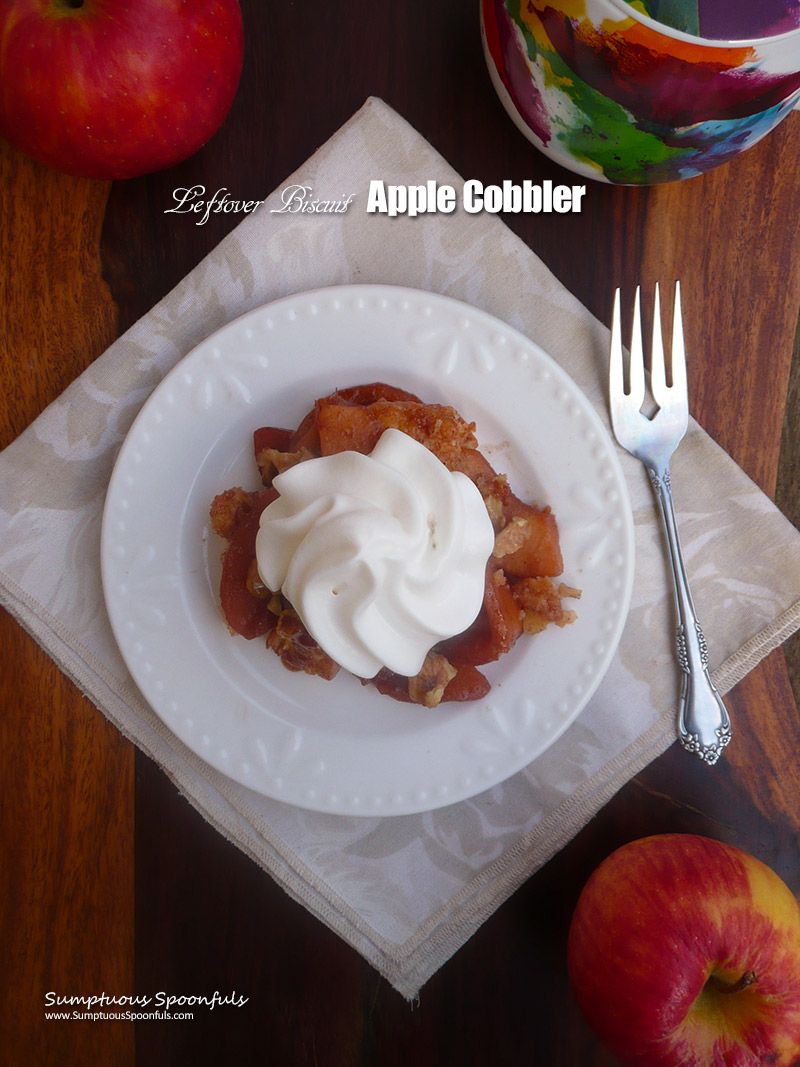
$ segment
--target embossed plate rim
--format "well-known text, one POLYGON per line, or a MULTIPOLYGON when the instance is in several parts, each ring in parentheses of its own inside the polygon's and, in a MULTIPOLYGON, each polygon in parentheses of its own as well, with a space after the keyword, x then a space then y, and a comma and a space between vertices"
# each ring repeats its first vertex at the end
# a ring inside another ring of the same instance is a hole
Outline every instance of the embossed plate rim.
POLYGON ((101 557, 104 591, 112 629, 126 664, 144 697, 167 726, 197 755, 229 778, 268 797, 326 813, 371 816, 410 814, 456 802, 491 788, 528 764, 559 738, 587 704, 613 659, 627 614, 633 579, 633 523, 627 489, 613 442, 590 402, 567 374, 535 343, 499 319, 460 301, 422 290, 380 285, 343 285, 291 295, 248 312, 215 331, 178 362, 146 401, 123 443, 110 482, 103 518, 101 557), (256 424, 291 423, 325 390, 370 379, 390 380, 436 402, 451 403, 478 424, 478 440, 522 495, 542 495, 556 510, 565 551, 565 580, 583 587, 576 625, 522 640, 511 653, 486 669, 494 686, 486 701, 429 711, 392 701, 342 674, 331 683, 290 673, 258 643, 230 637, 214 601, 215 562, 220 546, 206 524, 212 494, 254 473, 248 442, 256 424))

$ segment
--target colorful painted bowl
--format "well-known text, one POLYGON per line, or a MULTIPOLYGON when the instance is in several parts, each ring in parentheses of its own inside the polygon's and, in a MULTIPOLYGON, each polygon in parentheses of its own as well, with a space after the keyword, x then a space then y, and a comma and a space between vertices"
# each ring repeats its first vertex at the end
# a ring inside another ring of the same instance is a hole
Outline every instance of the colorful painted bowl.
POLYGON ((495 88, 514 122, 535 145, 560 164, 584 176, 611 183, 643 185, 674 181, 698 175, 730 160, 770 132, 800 100, 800 28, 778 36, 742 42, 704 40, 657 22, 622 0, 481 0, 482 30, 486 58, 495 88))

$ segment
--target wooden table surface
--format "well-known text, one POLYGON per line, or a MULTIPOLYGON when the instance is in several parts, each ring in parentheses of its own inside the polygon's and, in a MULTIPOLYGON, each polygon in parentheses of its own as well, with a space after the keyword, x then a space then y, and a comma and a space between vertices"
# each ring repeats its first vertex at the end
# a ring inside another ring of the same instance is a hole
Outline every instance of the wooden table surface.
MULTIPOLYGON (((511 898, 429 982, 413 1010, 374 970, 201 820, 157 767, 119 735, 9 617, 2 616, 0 756, 0 918, 3 964, 0 968, 0 1044, 10 1065, 142 1065, 265 1063, 276 1067, 523 1064, 593 1067, 616 1065, 585 1026, 568 991, 564 942, 572 908, 588 873, 609 851, 626 840, 654 832, 692 830, 739 845, 763 859, 800 893, 800 715, 800 660, 796 641, 768 656, 729 696, 736 737, 713 772, 674 746, 621 791, 576 839, 511 898), (130 993, 157 990, 236 990, 250 998, 241 1010, 207 1012, 190 1023, 44 1022, 45 991, 130 993)), ((228 188, 237 199, 258 199, 280 184, 371 95, 383 97, 465 176, 491 182, 572 178, 530 147, 506 117, 491 88, 480 48, 476 4, 453 0, 308 5, 245 0, 246 58, 240 91, 224 127, 200 153, 170 171, 114 184, 64 177, 1 145, 0 224, 3 327, 0 339, 0 446, 8 443, 116 337, 180 280, 240 219, 220 213, 199 227, 190 216, 163 215, 177 187, 228 188)), ((687 182, 644 191, 590 183, 581 214, 513 216, 507 222, 587 307, 607 322, 613 287, 681 277, 684 287, 693 415, 798 525, 796 490, 800 473, 800 362, 793 353, 800 303, 800 115, 793 115, 766 140, 727 166, 687 182)))

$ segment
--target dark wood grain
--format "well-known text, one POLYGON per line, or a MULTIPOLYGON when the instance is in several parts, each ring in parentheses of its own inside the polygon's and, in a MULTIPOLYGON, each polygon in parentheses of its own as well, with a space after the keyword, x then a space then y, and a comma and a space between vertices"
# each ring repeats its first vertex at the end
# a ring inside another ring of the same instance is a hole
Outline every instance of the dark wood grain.
MULTIPOLYGON (((513 896, 427 985, 413 1010, 359 957, 208 826, 150 761, 132 751, 6 617, 2 681, 4 713, 0 770, 14 803, 3 811, 3 935, 17 964, 4 992, 3 1017, 28 1062, 131 1064, 134 1041, 123 1028, 43 1029, 38 995, 43 982, 103 983, 119 992, 238 992, 250 998, 245 1008, 203 1014, 190 1023, 141 1024, 136 1035, 136 1063, 149 1066, 263 1062, 280 1067, 419 1067, 529 1063, 551 1067, 617 1067, 585 1026, 569 993, 563 950, 572 907, 591 869, 618 843, 662 830, 700 832, 737 844, 768 862, 800 893, 800 770, 786 754, 800 752, 800 720, 782 649, 769 656, 729 696, 737 737, 713 771, 673 747, 620 792, 576 839, 513 896), (58 890, 64 876, 73 878, 67 900, 58 890)), ((164 216, 174 189, 201 183, 211 192, 225 186, 239 199, 262 198, 306 159, 371 95, 383 97, 464 175, 488 182, 567 177, 519 136, 492 91, 482 58, 475 9, 456 0, 377 5, 362 1, 316 7, 245 0, 246 58, 240 91, 224 127, 200 153, 167 172, 108 186, 58 177, 8 151, 3 156, 2 220, 16 234, 2 272, 14 318, 1 357, 5 444, 109 342, 177 283, 239 220, 218 214, 201 227, 189 216, 164 216)), ((614 286, 682 278, 694 416, 798 524, 796 481, 800 475, 800 371, 792 359, 800 298, 800 116, 792 116, 769 138, 723 169, 675 186, 636 190, 590 184, 581 215, 512 217, 507 222, 592 312, 607 323, 614 286)))
MULTIPOLYGON (((45 994, 81 995, 133 986, 133 918, 133 750, 5 612, 0 612, 0 783, 0 931, 3 963, 0 967, 0 1058, 10 1064, 133 1064, 134 1025, 83 1021, 67 1024, 44 1022, 45 994)), ((0 441, 6 445, 100 353, 116 336, 116 310, 101 276, 99 242, 109 185, 68 178, 32 163, 0 142, 0 231, 5 248, 0 264, 3 324, 0 334, 0 441)))
MULTIPOLYGON (((783 423, 783 432, 779 460, 776 494, 776 502, 786 516, 796 527, 800 527, 800 328, 795 335, 792 364, 783 423)), ((800 635, 793 635, 785 645, 785 657, 796 704, 800 704, 800 635)))

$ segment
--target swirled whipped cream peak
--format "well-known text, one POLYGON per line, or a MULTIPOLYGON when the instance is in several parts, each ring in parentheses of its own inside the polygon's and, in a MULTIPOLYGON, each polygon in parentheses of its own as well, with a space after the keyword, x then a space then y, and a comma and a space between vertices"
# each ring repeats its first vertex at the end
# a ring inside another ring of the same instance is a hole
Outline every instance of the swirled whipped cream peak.
POLYGON ((275 477, 273 484, 279 495, 262 513, 256 544, 257 565, 263 584, 287 597, 315 641, 339 664, 360 678, 372 678, 383 667, 403 676, 416 676, 435 643, 464 631, 476 618, 483 602, 486 563, 494 547, 494 530, 480 491, 465 474, 450 471, 430 450, 400 430, 386 429, 369 455, 348 451, 303 461, 275 477))

